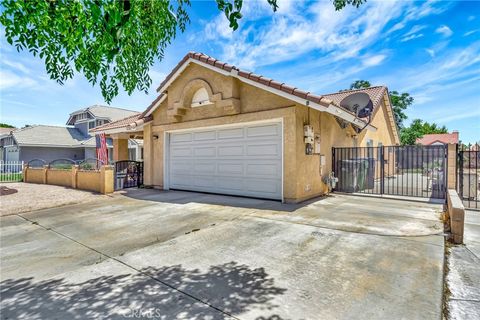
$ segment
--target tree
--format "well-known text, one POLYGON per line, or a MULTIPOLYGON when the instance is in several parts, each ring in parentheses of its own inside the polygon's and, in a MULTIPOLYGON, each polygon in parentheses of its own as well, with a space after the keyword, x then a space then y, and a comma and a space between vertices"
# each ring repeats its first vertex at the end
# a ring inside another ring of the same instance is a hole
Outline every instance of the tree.
POLYGON ((14 126, 4 123, 0 123, 0 128, 14 128, 14 126))
POLYGON ((371 83, 369 81, 365 80, 357 80, 350 85, 350 90, 355 89, 360 89, 367 88, 371 87, 371 83))
MULTIPOLYGON (((403 121, 407 119, 407 117, 404 111, 413 103, 414 99, 409 93, 400 93, 396 91, 390 91, 389 95, 392 105, 394 116, 395 121, 398 128, 403 128, 403 121)), ((350 90, 355 89, 362 89, 371 87, 371 83, 366 80, 357 80, 350 85, 350 90)), ((340 91, 346 91, 347 89, 340 91)))
POLYGON ((435 134, 448 133, 448 129, 444 126, 440 127, 434 123, 429 123, 420 119, 415 119, 410 125, 409 127, 405 127, 401 129, 400 134, 400 138, 402 145, 414 145, 417 139, 422 137, 427 134, 435 134))
MULTIPOLYGON (((39 0, 31 1, 1 0, 2 10, 0 17, 0 22, 5 28, 5 36, 8 42, 19 50, 26 50, 43 59, 49 77, 61 84, 73 77, 75 72, 83 74, 92 85, 99 83, 105 101, 110 102, 118 93, 120 85, 130 95, 135 89, 146 92, 152 83, 148 72, 156 59, 162 60, 165 48, 175 39, 178 30, 184 32, 189 21, 187 10, 190 5, 189 0, 134 0, 39 0)), ((242 18, 241 11, 244 0, 216 0, 218 9, 223 12, 235 31, 238 27, 238 21, 242 18)), ((358 6, 367 0, 332 0, 337 11, 348 5, 358 6)), ((275 12, 278 8, 276 0, 266 0, 275 12)))

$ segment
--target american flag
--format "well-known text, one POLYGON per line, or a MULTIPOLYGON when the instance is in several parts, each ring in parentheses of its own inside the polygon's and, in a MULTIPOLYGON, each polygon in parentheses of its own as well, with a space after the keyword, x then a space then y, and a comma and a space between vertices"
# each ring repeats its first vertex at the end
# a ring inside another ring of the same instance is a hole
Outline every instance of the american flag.
POLYGON ((105 133, 95 134, 96 142, 96 149, 97 159, 99 159, 102 163, 103 164, 108 164, 108 152, 105 133))

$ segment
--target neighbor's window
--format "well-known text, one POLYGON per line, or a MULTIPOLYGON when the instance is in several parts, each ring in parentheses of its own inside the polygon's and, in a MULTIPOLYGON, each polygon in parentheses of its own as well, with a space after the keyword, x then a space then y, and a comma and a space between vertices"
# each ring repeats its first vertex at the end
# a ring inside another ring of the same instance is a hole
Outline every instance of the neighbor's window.
POLYGON ((88 127, 89 125, 89 129, 91 129, 95 128, 95 121, 90 121, 88 127))
POLYGON ((207 105, 212 103, 209 100, 209 98, 207 90, 205 88, 201 88, 197 90, 193 96, 192 99, 191 107, 197 107, 207 105))

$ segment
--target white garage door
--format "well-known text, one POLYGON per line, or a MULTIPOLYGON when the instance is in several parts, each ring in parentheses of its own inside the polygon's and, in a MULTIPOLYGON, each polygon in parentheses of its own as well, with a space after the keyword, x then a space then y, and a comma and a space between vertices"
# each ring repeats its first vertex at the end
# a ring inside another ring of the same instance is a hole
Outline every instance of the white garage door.
POLYGON ((169 188, 174 189, 198 191, 275 199, 282 199, 282 123, 258 123, 234 127, 213 128, 187 132, 171 133, 169 139, 169 155, 168 160, 169 188))

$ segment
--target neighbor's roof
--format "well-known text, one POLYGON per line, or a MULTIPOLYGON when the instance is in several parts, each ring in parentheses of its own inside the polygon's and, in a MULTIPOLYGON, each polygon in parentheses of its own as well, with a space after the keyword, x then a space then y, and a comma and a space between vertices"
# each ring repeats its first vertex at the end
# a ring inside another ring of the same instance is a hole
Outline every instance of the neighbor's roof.
POLYGON ((13 131, 17 129, 15 128, 8 128, 0 127, 0 136, 7 135, 8 135, 13 131))
POLYGON ((95 146, 95 140, 88 136, 83 135, 78 129, 66 127, 42 125, 35 125, 16 130, 12 134, 18 145, 47 146, 51 146, 80 147, 84 146, 86 147, 95 146))
POLYGON ((372 87, 366 88, 361 89, 347 90, 335 93, 323 95, 327 98, 339 105, 343 99, 352 94, 360 92, 368 94, 373 104, 374 110, 381 102, 384 95, 387 91, 387 87, 383 86, 376 86, 372 87))
POLYGON ((416 143, 419 144, 426 145, 430 145, 436 142, 442 143, 445 144, 458 144, 459 142, 459 133, 457 132, 451 132, 453 133, 441 134, 427 134, 425 135, 421 138, 417 138, 416 143))
POLYGON ((75 115, 86 112, 89 112, 93 117, 98 118, 110 119, 110 121, 116 121, 135 114, 139 114, 139 112, 131 110, 120 108, 106 106, 98 105, 94 105, 92 106, 78 110, 70 114, 70 116, 67 122, 67 125, 72 125, 72 119, 75 115))

